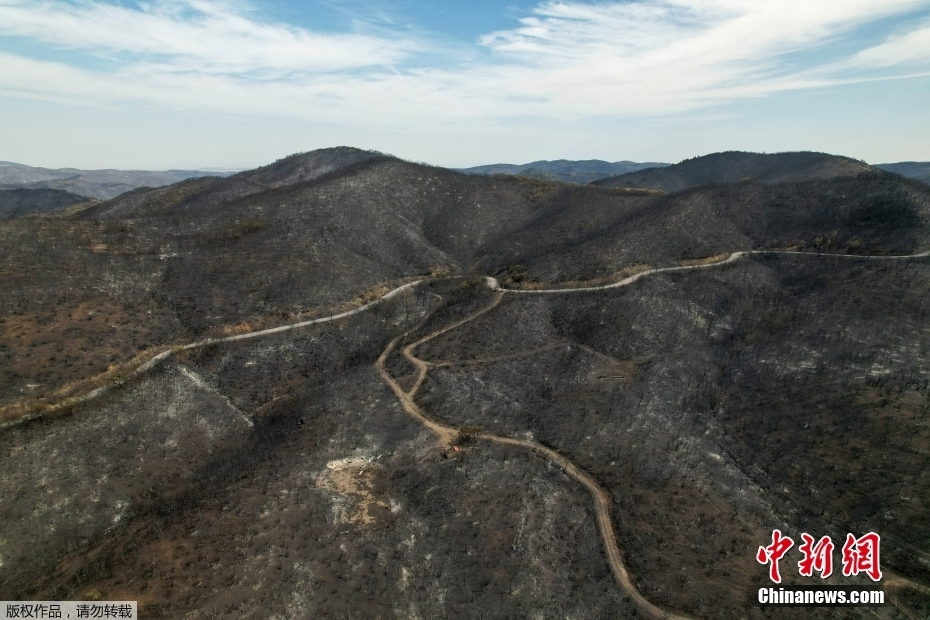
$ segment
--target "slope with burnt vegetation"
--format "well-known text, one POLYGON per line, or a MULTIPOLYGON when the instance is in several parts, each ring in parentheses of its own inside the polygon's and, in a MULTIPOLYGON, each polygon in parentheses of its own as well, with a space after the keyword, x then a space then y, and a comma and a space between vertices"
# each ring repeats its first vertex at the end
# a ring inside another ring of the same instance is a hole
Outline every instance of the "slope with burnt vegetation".
MULTIPOLYGON (((671 193, 635 188, 582 187, 526 178, 469 176, 350 148, 297 155, 230 178, 205 178, 134 192, 68 216, 0 220, 0 413, 32 411, 0 430, 5 474, 0 498, 0 590, 14 598, 80 598, 91 590, 113 599, 139 600, 147 617, 535 617, 634 617, 634 605, 614 581, 590 497, 578 482, 536 452, 481 441, 482 431, 539 442, 566 457, 610 495, 614 531, 634 586, 652 605, 703 618, 745 617, 747 586, 765 579, 753 553, 774 527, 842 538, 846 531, 880 530, 888 573, 927 583, 927 463, 929 259, 867 259, 930 248, 930 189, 892 174, 858 169, 826 175, 820 163, 795 177, 705 185, 671 193), (844 256, 748 256, 707 269, 651 275, 621 289, 544 296, 508 294, 492 309, 483 276, 494 275, 508 287, 550 287, 572 281, 606 283, 652 267, 713 263, 734 250, 780 247, 844 256), (171 346, 334 314, 377 298, 394 285, 423 277, 425 283, 356 315, 254 340, 220 342, 176 353, 150 371, 126 380, 125 368, 171 346), (380 379, 375 364, 383 354, 385 369, 427 415, 464 431, 458 450, 443 452, 380 379), (47 402, 110 381, 117 389, 45 416, 47 402), (416 358, 434 366, 423 376, 403 348, 438 331, 416 348, 416 358)), ((909 590, 912 608, 926 603, 909 590)))
POLYGON ((51 213, 64 208, 85 203, 91 203, 91 200, 84 196, 80 196, 67 191, 54 189, 0 189, 0 218, 10 218, 28 215, 51 213))

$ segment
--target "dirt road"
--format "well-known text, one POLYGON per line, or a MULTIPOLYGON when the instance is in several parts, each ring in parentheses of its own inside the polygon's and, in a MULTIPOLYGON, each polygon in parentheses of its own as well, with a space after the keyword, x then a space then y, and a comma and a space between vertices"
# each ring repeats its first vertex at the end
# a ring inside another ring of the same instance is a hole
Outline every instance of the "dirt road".
POLYGON ((308 326, 330 322, 356 315, 419 285, 424 280, 418 280, 395 288, 376 300, 348 311, 333 315, 277 327, 221 338, 209 338, 162 351, 124 376, 105 385, 80 395, 64 399, 60 402, 46 406, 37 413, 31 413, 0 424, 0 430, 75 406, 97 398, 124 384, 128 381, 141 376, 178 352, 205 347, 209 345, 250 339, 290 331, 308 326))
MULTIPOLYGON (((887 260, 930 257, 930 251, 906 256, 874 257, 772 250, 734 252, 722 260, 705 264, 649 269, 609 285, 563 289, 518 290, 501 288, 496 278, 486 277, 485 281, 490 288, 499 292, 491 304, 463 319, 435 331, 404 347, 401 354, 418 368, 418 377, 413 387, 405 392, 386 370, 384 363, 402 336, 395 339, 378 359, 377 366, 383 378, 398 396, 407 412, 434 432, 442 444, 448 445, 458 437, 457 429, 442 424, 425 415, 415 402, 415 396, 422 384, 430 367, 449 366, 451 362, 428 363, 416 357, 413 351, 417 346, 467 323, 490 311, 500 303, 504 293, 553 294, 585 292, 618 288, 630 285, 649 275, 715 267, 731 263, 751 254, 794 254, 887 260)), ((536 442, 528 440, 485 433, 480 433, 479 438, 503 445, 518 446, 532 450, 556 464, 588 490, 594 500, 596 518, 609 564, 617 582, 644 616, 658 620, 691 620, 689 617, 663 610, 650 602, 638 591, 626 570, 613 528, 610 512, 611 499, 609 493, 590 476, 561 454, 536 442)), ((459 363, 472 364, 518 356, 524 353, 459 363)), ((899 578, 889 585, 908 587, 917 586, 899 578)), ((895 595, 892 602, 910 618, 909 610, 900 605, 895 595)), ((557 345, 547 345, 544 349, 557 345)))
MULTIPOLYGON (((250 339, 285 332, 312 325, 335 321, 358 314, 430 280, 423 279, 408 283, 392 290, 379 299, 349 311, 330 316, 228 337, 205 339, 161 352, 121 379, 88 392, 45 407, 39 414, 29 414, 0 424, 0 430, 35 418, 39 415, 53 413, 94 399, 155 367, 178 351, 200 348, 208 345, 250 339)), ((821 256, 850 259, 894 260, 930 257, 930 250, 918 254, 879 256, 830 254, 784 250, 751 250, 734 252, 724 260, 704 264, 650 269, 625 278, 615 283, 600 286, 554 289, 523 290, 502 288, 495 277, 484 277, 488 287, 502 293, 533 294, 554 294, 579 293, 612 289, 630 285, 649 275, 715 267, 731 263, 745 256, 757 254, 771 254, 821 256)), ((445 331, 456 328, 462 322, 447 327, 445 331)))
MULTIPOLYGON (((591 477, 558 452, 533 441, 495 435, 490 433, 480 433, 478 438, 500 444, 527 448, 555 463, 571 477, 581 483, 591 494, 594 500, 596 518, 607 556, 607 560, 618 583, 645 617, 656 619, 681 620, 690 620, 690 618, 662 610, 651 603, 636 589, 625 567, 613 528, 610 513, 610 495, 591 477)), ((419 375, 413 387, 405 392, 386 370, 385 362, 402 336, 392 341, 376 362, 381 375, 398 397, 406 411, 432 431, 443 445, 450 445, 458 439, 458 429, 444 425, 428 417, 415 403, 415 396, 423 382, 430 367, 447 364, 431 364, 416 357, 413 352, 419 345, 461 326, 487 313, 500 303, 504 293, 498 293, 490 304, 462 319, 435 331, 405 346, 402 350, 403 356, 418 368, 419 375)))
POLYGON ((782 250, 751 250, 734 252, 725 259, 714 262, 702 264, 648 269, 611 284, 597 286, 554 289, 510 289, 501 287, 496 278, 490 277, 486 278, 489 288, 509 293, 532 294, 555 294, 578 293, 614 289, 630 285, 645 277, 656 274, 678 272, 716 267, 732 263, 745 256, 770 254, 777 255, 825 256, 837 258, 851 259, 892 260, 922 258, 930 256, 930 250, 918 254, 878 256, 833 254, 782 250))

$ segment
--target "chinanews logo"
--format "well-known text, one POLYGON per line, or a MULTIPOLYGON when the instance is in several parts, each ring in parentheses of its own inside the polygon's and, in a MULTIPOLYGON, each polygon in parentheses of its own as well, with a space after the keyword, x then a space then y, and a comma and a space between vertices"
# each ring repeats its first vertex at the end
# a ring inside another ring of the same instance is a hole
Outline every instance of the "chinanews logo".
MULTIPOLYGON (((884 591, 878 586, 818 586, 796 586, 775 588, 768 586, 754 589, 754 602, 759 605, 811 606, 862 605, 884 605, 884 591)), ((872 531, 858 537, 849 532, 840 553, 841 572, 844 577, 853 577, 863 574, 878 584, 882 578, 880 563, 880 536, 872 531)), ((816 572, 822 581, 834 573, 834 543, 828 535, 818 539, 807 533, 801 533, 802 542, 797 548, 802 556, 797 563, 799 576, 812 578, 816 572)), ((769 545, 759 547, 756 556, 758 563, 769 566, 769 579, 775 584, 781 584, 782 578, 780 562, 795 545, 795 541, 777 529, 772 531, 772 539, 769 545)))

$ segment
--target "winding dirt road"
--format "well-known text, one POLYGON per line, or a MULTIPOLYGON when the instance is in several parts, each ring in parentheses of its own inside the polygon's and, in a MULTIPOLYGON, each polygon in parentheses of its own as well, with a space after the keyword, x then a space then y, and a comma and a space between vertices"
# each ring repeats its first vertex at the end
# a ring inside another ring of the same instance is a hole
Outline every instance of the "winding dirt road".
POLYGON ((385 362, 400 340, 411 332, 403 334, 392 340, 376 361, 376 367, 384 380, 396 394, 405 410, 412 416, 436 434, 443 445, 448 445, 454 442, 458 435, 458 429, 439 424, 424 414, 414 401, 414 397, 425 379, 428 370, 429 364, 411 354, 412 349, 427 341, 462 325, 491 310, 498 305, 504 295, 498 293, 490 305, 464 318, 430 334, 404 347, 402 354, 418 368, 418 377, 413 387, 409 391, 405 391, 386 369, 385 362))
MULTIPOLYGON (((596 519, 607 555, 607 559, 616 580, 641 613, 651 619, 692 620, 687 617, 665 611, 650 603, 635 587, 624 564, 610 516, 610 495, 594 479, 556 451, 536 442, 482 432, 476 437, 499 444, 527 448, 550 460, 587 489, 594 499, 596 519)), ((503 297, 503 293, 498 293, 490 304, 462 319, 435 331, 405 346, 402 350, 404 357, 417 367, 419 374, 414 386, 406 392, 388 372, 385 365, 387 359, 403 335, 392 341, 377 360, 377 368, 382 377, 397 395, 406 411, 432 431, 443 445, 450 445, 457 440, 459 433, 457 428, 444 425, 426 415, 415 402, 415 397, 425 378, 429 368, 448 365, 443 362, 434 364, 417 358, 412 351, 419 345, 461 326, 485 314, 497 306, 503 297)))
MULTIPOLYGON (((417 346, 467 323, 490 311, 500 303, 504 293, 552 294, 590 292, 628 286, 649 275, 715 267, 735 262, 745 256, 756 254, 795 254, 875 259, 904 259, 930 257, 930 251, 911 255, 878 257, 785 251, 745 251, 731 253, 726 259, 705 264, 649 269, 609 285, 562 289, 519 290, 502 288, 494 277, 485 277, 488 287, 498 292, 491 304, 465 318, 433 332, 405 346, 401 353, 418 369, 418 378, 410 391, 404 391, 385 369, 385 361, 405 334, 393 340, 377 360, 379 373, 396 394, 407 412, 436 434, 442 444, 449 445, 458 438, 458 429, 440 423, 426 415, 415 402, 415 396, 422 384, 430 367, 488 362, 528 354, 526 352, 484 360, 430 363, 416 357, 413 352, 417 346)), ((646 599, 634 585, 624 564, 610 516, 611 496, 593 478, 559 453, 534 441, 481 432, 478 438, 500 444, 527 448, 550 460, 587 489, 594 500, 596 518, 609 564, 617 582, 643 615, 656 620, 691 620, 691 618, 661 609, 646 599)), ((892 585, 899 587, 921 587, 898 577, 892 585)), ((902 606, 894 595, 892 602, 908 616, 910 610, 902 606)), ((543 350, 559 345, 553 344, 538 349, 543 350)))
MULTIPOLYGON (((393 339, 377 359, 376 366, 383 379, 397 396, 405 411, 434 433, 443 445, 453 444, 459 436, 459 429, 442 424, 428 417, 415 402, 415 397, 431 367, 490 362, 527 354, 527 352, 483 360, 429 363, 416 357, 414 351, 419 345, 474 320, 496 307, 506 293, 521 294, 564 294, 606 290, 628 286, 650 275, 716 267, 732 263, 746 256, 760 254, 824 256, 847 259, 896 260, 929 257, 930 251, 908 255, 884 256, 845 255, 778 250, 735 251, 723 260, 704 264, 649 269, 608 285, 574 288, 523 290, 502 288, 495 278, 485 277, 488 287, 498 292, 490 304, 462 319, 435 331, 403 347, 402 353, 418 370, 417 380, 409 391, 405 391, 385 368, 385 362, 401 340, 420 326, 393 339)), ((481 432, 480 438, 494 443, 530 449, 553 462, 589 491, 594 501, 597 521, 609 564, 618 583, 643 615, 656 620, 692 620, 688 617, 663 610, 650 603, 635 587, 624 565, 610 516, 610 495, 591 477, 558 452, 533 441, 481 432)), ((206 339, 163 351, 138 367, 124 379, 46 408, 43 414, 91 400, 146 372, 175 353, 214 344, 243 340, 295 330, 302 327, 334 321, 360 313, 430 280, 425 279, 408 283, 391 291, 377 300, 349 311, 330 316, 223 338, 206 339)), ((926 592, 926 587, 894 575, 888 582, 894 588, 914 588, 926 592)), ((31 415, 0 425, 0 429, 37 416, 31 415)), ((557 343, 541 347, 540 351, 567 343, 557 343)), ((896 595, 891 600, 897 605, 896 595)))

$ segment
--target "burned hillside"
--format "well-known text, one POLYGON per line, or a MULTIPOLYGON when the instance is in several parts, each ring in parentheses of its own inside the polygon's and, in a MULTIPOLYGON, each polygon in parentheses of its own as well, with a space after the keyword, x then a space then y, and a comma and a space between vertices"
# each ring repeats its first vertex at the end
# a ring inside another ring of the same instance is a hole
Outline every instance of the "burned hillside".
MULTIPOLYGON (((11 599, 79 599, 95 592, 114 600, 139 600, 144 618, 200 618, 233 614, 248 618, 471 618, 566 617, 791 618, 791 611, 748 608, 746 590, 766 577, 754 554, 774 528, 843 538, 846 532, 880 531, 883 569, 904 585, 898 606, 877 609, 880 618, 913 617, 926 603, 929 555, 927 523, 930 393, 930 189, 917 182, 820 158, 760 180, 728 179, 682 189, 580 186, 516 176, 471 176, 356 149, 334 149, 289 157, 254 171, 135 191, 77 212, 0 220, 0 426, 4 472, 0 502, 0 592, 11 599), (330 317, 286 332, 262 330, 330 317), (559 292, 611 283, 610 289, 559 292), (605 538, 604 514, 616 539, 605 538)), ((867 610, 811 610, 811 618, 869 618, 867 610)))

